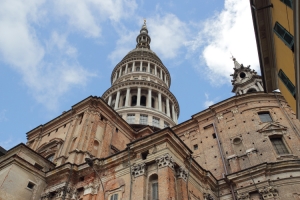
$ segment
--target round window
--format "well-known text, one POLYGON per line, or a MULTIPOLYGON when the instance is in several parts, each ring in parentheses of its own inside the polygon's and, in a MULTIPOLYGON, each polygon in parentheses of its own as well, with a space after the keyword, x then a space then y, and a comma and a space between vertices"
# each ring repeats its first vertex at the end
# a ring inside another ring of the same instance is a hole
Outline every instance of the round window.
POLYGON ((241 79, 242 77, 242 79, 246 77, 246 74, 243 72, 242 71, 239 75, 241 79))

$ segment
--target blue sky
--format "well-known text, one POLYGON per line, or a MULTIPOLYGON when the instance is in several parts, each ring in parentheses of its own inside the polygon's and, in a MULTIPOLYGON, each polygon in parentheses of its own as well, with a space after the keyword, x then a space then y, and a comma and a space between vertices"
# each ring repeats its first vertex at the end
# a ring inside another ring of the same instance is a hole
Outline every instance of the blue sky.
POLYGON ((26 142, 26 133, 36 127, 49 121, 69 109, 78 102, 91 95, 100 96, 110 87, 110 76, 114 67, 136 44, 135 40, 143 23, 146 18, 151 42, 151 48, 161 59, 170 72, 172 77, 171 90, 178 100, 180 107, 179 123, 188 120, 190 116, 206 108, 211 105, 234 95, 231 91, 230 75, 233 71, 233 63, 230 58, 233 54, 241 64, 252 66, 255 70, 259 71, 258 59, 249 3, 245 0, 182 0, 178 1, 166 0, 162 1, 154 0, 149 1, 141 0, 57 0, 53 1, 41 0, 30 0, 26 1, 18 0, 1 0, 0 5, 0 93, 0 146, 8 149, 21 142, 26 142))

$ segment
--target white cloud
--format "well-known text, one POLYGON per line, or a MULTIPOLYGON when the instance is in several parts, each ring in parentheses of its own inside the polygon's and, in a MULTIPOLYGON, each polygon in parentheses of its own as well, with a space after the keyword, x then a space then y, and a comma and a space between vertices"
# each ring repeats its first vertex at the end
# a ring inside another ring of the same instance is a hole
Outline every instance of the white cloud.
POLYGON ((132 15, 137 7, 135 0, 90 0, 84 1, 64 0, 60 0, 55 2, 55 7, 57 8, 60 15, 67 16, 69 24, 79 30, 85 33, 89 37, 99 37, 101 32, 100 22, 108 19, 114 22, 118 22, 122 19, 126 18, 132 15))
POLYGON ((0 122, 7 121, 8 119, 6 116, 6 111, 7 113, 6 109, 2 109, 4 110, 0 111, 0 122))
POLYGON ((171 59, 174 58, 180 54, 181 47, 184 46, 187 39, 188 29, 187 25, 175 15, 169 13, 162 16, 161 15, 157 15, 154 17, 147 19, 147 24, 149 32, 151 39, 151 43, 150 45, 152 50, 154 51, 160 56, 167 59, 171 59))
POLYGON ((210 100, 209 98, 209 94, 205 93, 206 102, 205 100, 204 105, 204 107, 207 108, 215 103, 213 102, 215 101, 210 100))
POLYGON ((259 70, 257 52, 251 13, 250 6, 248 1, 232 0, 225 0, 225 5, 224 9, 213 17, 205 21, 202 25, 202 29, 194 40, 187 43, 190 51, 196 51, 200 49, 203 51, 200 56, 200 60, 207 66, 206 70, 198 66, 198 70, 202 72, 206 72, 206 75, 212 83, 218 85, 226 82, 228 83, 231 77, 229 76, 233 71, 233 62, 230 58, 232 53, 237 60, 245 65, 251 65, 254 70, 259 70))
POLYGON ((38 0, 24 1, 15 1, 5 0, 0 2, 0 55, 3 61, 7 63, 13 68, 21 74, 23 80, 30 90, 29 90, 39 102, 45 105, 50 109, 57 109, 57 103, 60 97, 72 87, 85 85, 88 78, 91 74, 81 67, 76 60, 76 49, 67 43, 66 35, 61 35, 54 31, 47 44, 47 48, 45 48, 35 32, 34 25, 42 19, 44 12, 38 12, 42 7, 44 2, 38 0), (47 60, 51 56, 51 62, 47 60))

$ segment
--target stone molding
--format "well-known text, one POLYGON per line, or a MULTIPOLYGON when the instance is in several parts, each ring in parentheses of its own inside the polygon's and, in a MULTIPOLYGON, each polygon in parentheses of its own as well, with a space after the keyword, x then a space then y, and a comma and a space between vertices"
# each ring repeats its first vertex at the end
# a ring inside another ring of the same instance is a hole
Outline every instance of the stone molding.
POLYGON ((144 161, 143 163, 135 165, 131 167, 132 173, 132 174, 135 178, 139 176, 145 175, 146 173, 146 165, 144 161))
POLYGON ((274 197, 278 197, 279 196, 278 193, 277 189, 276 189, 272 186, 267 186, 269 187, 265 187, 261 189, 259 189, 259 193, 262 195, 263 199, 274 199, 274 197))
POLYGON ((157 165, 158 163, 158 168, 169 167, 172 169, 174 169, 174 162, 172 156, 170 156, 167 152, 166 154, 156 159, 157 165))
POLYGON ((187 170, 183 167, 182 166, 177 169, 177 174, 178 178, 180 178, 184 180, 185 181, 187 181, 188 174, 187 170))
POLYGON ((53 199, 54 196, 55 200, 57 198, 62 198, 64 195, 64 190, 65 192, 65 197, 66 199, 77 200, 78 198, 77 190, 73 188, 64 186, 60 187, 59 187, 54 190, 52 190, 41 195, 41 200, 49 200, 53 199))

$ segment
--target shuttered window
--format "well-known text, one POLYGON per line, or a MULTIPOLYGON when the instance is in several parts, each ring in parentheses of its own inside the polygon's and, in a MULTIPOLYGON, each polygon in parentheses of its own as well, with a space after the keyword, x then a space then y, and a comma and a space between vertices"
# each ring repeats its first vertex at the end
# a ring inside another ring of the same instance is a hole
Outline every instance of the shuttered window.
POLYGON ((274 31, 277 36, 293 51, 294 51, 294 42, 293 35, 292 35, 281 25, 277 22, 276 22, 274 27, 274 31))
POLYGON ((288 7, 293 8, 293 0, 279 0, 282 2, 288 6, 288 7))
POLYGON ((278 73, 278 76, 287 88, 291 94, 292 94, 295 99, 296 99, 296 90, 294 85, 282 70, 280 69, 278 73))

